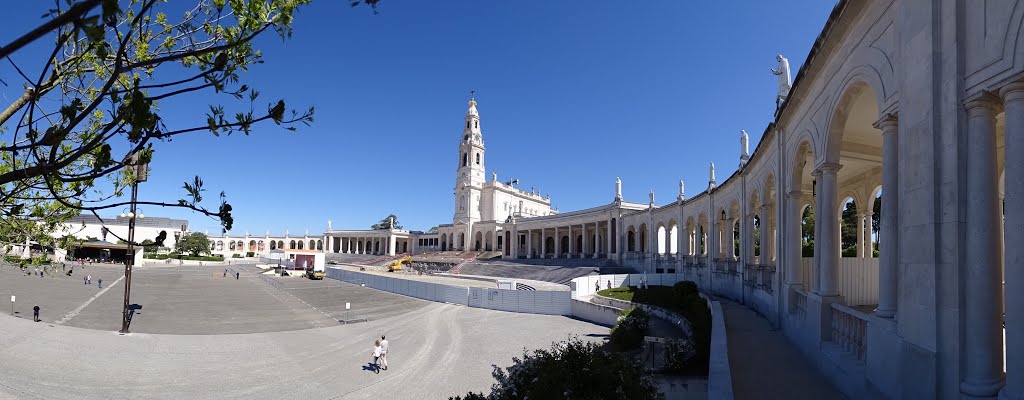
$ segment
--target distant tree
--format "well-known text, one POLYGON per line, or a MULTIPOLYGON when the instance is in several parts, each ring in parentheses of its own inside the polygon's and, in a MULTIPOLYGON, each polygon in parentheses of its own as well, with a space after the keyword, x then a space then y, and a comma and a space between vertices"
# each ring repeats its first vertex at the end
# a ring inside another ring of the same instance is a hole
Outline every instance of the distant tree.
MULTIPOLYGON (((873 211, 871 225, 872 223, 872 227, 873 237, 877 239, 880 228, 880 221, 881 209, 882 197, 880 196, 874 200, 872 209, 873 211)), ((873 239, 876 252, 878 248, 878 242, 873 239)))
POLYGON ((469 393, 464 396, 449 397, 450 400, 484 400, 543 399, 577 399, 610 400, 615 399, 648 400, 665 399, 651 377, 644 373, 639 363, 626 355, 610 352, 591 342, 583 342, 577 338, 571 338, 567 341, 553 344, 551 350, 541 349, 529 353, 524 350, 522 358, 513 358, 513 365, 503 370, 495 365, 492 375, 497 381, 492 387, 490 394, 469 393))
POLYGON ((210 253, 209 247, 209 241, 206 235, 203 233, 194 232, 196 233, 185 234, 176 244, 175 251, 181 254, 186 253, 192 256, 197 256, 210 253))
POLYGON ((847 202, 842 213, 841 234, 841 241, 842 255, 845 257, 852 257, 856 256, 857 250, 856 248, 858 235, 857 230, 858 223, 857 222, 858 214, 856 202, 847 202))
POLYGON ((430 228, 427 233, 438 233, 439 226, 434 226, 430 228))
POLYGON ((375 230, 386 229, 402 229, 402 226, 398 222, 397 216, 394 214, 390 214, 378 223, 372 225, 371 229, 375 230))

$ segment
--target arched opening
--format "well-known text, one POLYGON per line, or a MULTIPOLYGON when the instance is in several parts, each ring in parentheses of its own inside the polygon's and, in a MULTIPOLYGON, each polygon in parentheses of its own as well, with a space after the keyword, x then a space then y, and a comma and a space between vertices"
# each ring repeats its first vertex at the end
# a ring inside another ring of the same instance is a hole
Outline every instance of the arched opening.
POLYGON ((733 220, 731 232, 733 240, 733 245, 731 250, 730 248, 731 256, 734 258, 739 258, 740 254, 741 237, 740 224, 739 220, 733 220))
POLYGON ((840 226, 841 257, 848 258, 854 258, 858 257, 858 246, 859 242, 858 235, 858 228, 862 223, 859 224, 857 220, 859 215, 856 202, 852 197, 847 197, 841 203, 841 211, 839 216, 840 226))
POLYGON ((321 251, 323 250, 323 244, 322 240, 317 240, 316 243, 316 250, 321 251))
POLYGON ((462 165, 463 167, 468 166, 468 155, 467 153, 463 153, 462 161, 462 165))
POLYGON ((657 250, 656 250, 658 254, 664 254, 668 252, 667 243, 667 231, 664 225, 659 224, 657 230, 657 250))
POLYGON ((482 248, 482 243, 483 241, 481 232, 477 232, 475 236, 474 248, 473 246, 474 251, 480 251, 482 248))
POLYGON ((277 248, 280 249, 284 249, 284 242, 282 241, 277 241, 277 248))
POLYGON ((643 253, 647 252, 647 242, 648 234, 647 232, 648 228, 646 224, 641 224, 639 231, 639 236, 638 240, 639 242, 638 247, 640 252, 643 253))
POLYGON ((544 246, 545 256, 551 256, 555 254, 555 238, 547 235, 544 239, 544 246))
POLYGON ((676 221, 672 220, 670 223, 670 228, 668 232, 669 252, 672 254, 678 254, 679 250, 678 248, 679 240, 678 225, 676 221))
MULTIPOLYGON (((752 229, 753 243, 753 254, 755 258, 760 258, 762 253, 761 246, 761 225, 762 227, 761 219, 759 215, 755 214, 753 217, 752 229)), ((757 263, 759 265, 759 259, 757 263)))
POLYGON ((270 250, 275 250, 277 249, 277 245, 276 241, 271 241, 269 242, 270 246, 270 250))
POLYGON ((255 240, 250 240, 249 243, 248 247, 248 251, 250 251, 255 252, 257 248, 257 244, 255 240))
POLYGON ((562 235, 560 239, 560 246, 562 253, 568 253, 569 251, 569 246, 570 240, 569 236, 565 235, 562 235))
POLYGON ((218 242, 217 240, 217 251, 223 251, 224 246, 224 242, 219 240, 218 242))
POLYGON ((456 248, 461 251, 465 250, 465 234, 463 233, 459 233, 458 240, 457 245, 456 243, 456 248))
POLYGON ((265 251, 265 245, 263 240, 259 240, 257 245, 258 245, 257 249, 261 252, 265 251))
POLYGON ((289 249, 295 249, 296 247, 296 242, 295 240, 291 240, 289 243, 289 249))
POLYGON ((301 250, 304 249, 304 242, 300 240, 296 242, 297 249, 301 250))
MULTIPOLYGON (((632 252, 636 251, 635 238, 635 233, 632 225, 628 227, 627 234, 627 251, 632 252)), ((577 246, 578 251, 581 247, 582 243, 578 243, 577 246)))
POLYGON ((493 241, 494 233, 490 231, 488 231, 485 236, 484 241, 484 250, 487 251, 492 251, 494 250, 493 241))

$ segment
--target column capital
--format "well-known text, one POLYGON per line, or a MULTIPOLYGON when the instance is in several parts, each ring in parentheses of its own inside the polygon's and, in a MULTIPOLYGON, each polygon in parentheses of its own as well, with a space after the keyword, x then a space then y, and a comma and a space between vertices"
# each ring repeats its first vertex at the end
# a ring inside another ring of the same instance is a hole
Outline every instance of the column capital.
POLYGON ((826 162, 818 166, 812 173, 812 174, 816 176, 820 176, 826 174, 834 174, 843 167, 840 163, 826 162))
POLYGON ((895 113, 885 113, 877 121, 873 123, 873 127, 874 127, 883 131, 883 133, 888 133, 890 132, 895 133, 898 126, 898 115, 895 113))
POLYGON ((1020 80, 1008 84, 999 89, 999 95, 1005 103, 1006 102, 1024 100, 1024 80, 1020 80))
POLYGON ((989 92, 983 92, 968 98, 964 101, 964 106, 968 113, 968 116, 977 115, 995 115, 1001 110, 1000 98, 989 92))

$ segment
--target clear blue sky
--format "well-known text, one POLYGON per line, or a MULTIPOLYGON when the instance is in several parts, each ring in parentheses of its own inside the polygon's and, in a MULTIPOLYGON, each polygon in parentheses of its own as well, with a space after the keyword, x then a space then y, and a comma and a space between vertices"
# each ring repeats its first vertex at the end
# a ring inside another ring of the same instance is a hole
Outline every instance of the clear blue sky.
MULTIPOLYGON (((740 128, 748 131, 753 149, 773 115, 776 78, 770 72, 778 52, 790 58, 794 78, 835 3, 807 0, 780 3, 659 1, 643 2, 581 1, 383 1, 376 16, 367 8, 349 8, 348 1, 322 0, 299 12, 292 40, 281 42, 275 35, 259 43, 267 60, 242 79, 263 92, 265 102, 284 97, 291 107, 316 106, 316 123, 292 133, 271 125, 262 125, 250 136, 215 137, 205 132, 158 146, 150 180, 139 188, 143 199, 172 201, 182 196, 181 183, 199 173, 212 193, 224 190, 234 206, 235 233, 323 232, 329 219, 336 229, 364 229, 393 212, 406 228, 420 230, 451 222, 457 150, 470 89, 476 89, 487 155, 487 173, 497 172, 500 179, 519 178, 523 188, 538 187, 563 212, 605 204, 613 199, 615 177, 621 177, 626 200, 644 201, 652 188, 660 205, 672 200, 682 178, 691 196, 706 186, 708 162, 714 161, 721 181, 738 166, 740 128)), ((44 2, 19 2, 6 20, 19 22, 0 28, 4 42, 24 32, 45 10, 44 2)), ((144 209, 147 215, 189 218, 193 230, 219 232, 217 222, 178 210, 144 209)), ((164 102, 164 118, 202 124, 206 117, 184 104, 164 102)), ((8 100, 22 89, 6 67, 0 77, 17 85, 0 89, 8 100)))

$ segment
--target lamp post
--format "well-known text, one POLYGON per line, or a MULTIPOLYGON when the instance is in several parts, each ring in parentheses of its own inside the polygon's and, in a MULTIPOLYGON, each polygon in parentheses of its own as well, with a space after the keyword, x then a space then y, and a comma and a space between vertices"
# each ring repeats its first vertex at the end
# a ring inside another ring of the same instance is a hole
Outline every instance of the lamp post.
POLYGON ((132 156, 127 166, 132 172, 130 211, 126 214, 121 213, 121 217, 127 217, 129 221, 127 252, 125 263, 125 283, 122 326, 119 332, 121 334, 125 334, 129 333, 130 316, 130 300, 132 269, 134 262, 135 222, 137 218, 141 219, 145 216, 137 211, 137 204, 138 184, 147 180, 148 176, 148 164, 140 161, 140 153, 136 152, 132 156))

